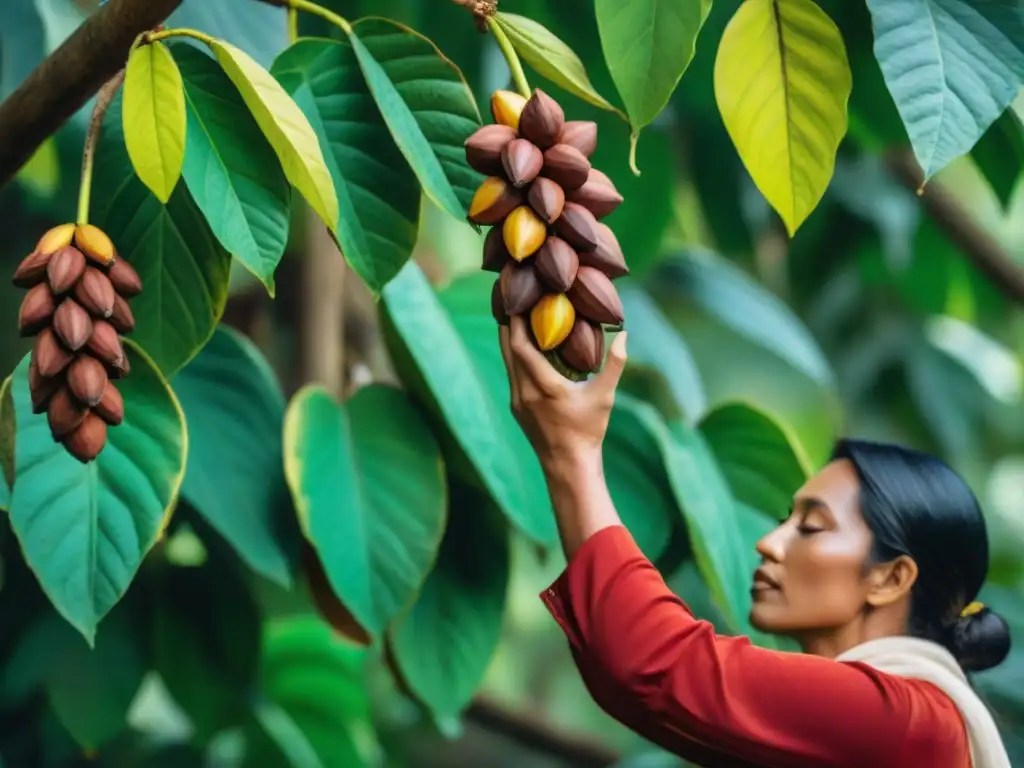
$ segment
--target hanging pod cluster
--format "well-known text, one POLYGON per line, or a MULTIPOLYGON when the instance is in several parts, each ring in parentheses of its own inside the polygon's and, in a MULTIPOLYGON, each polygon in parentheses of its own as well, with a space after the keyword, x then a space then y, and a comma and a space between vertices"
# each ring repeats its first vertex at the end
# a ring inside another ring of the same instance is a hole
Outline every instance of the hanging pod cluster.
POLYGON ((597 125, 591 121, 566 121, 561 105, 537 88, 529 99, 510 91, 498 90, 491 97, 491 110, 495 123, 482 127, 464 142, 468 165, 488 176, 473 196, 468 217, 475 224, 491 227, 484 242, 482 268, 499 274, 492 291, 492 311, 498 323, 507 324, 509 316, 528 314, 535 344, 544 352, 554 352, 563 374, 572 378, 599 370, 604 357, 604 325, 621 326, 624 319, 622 303, 612 281, 629 272, 615 234, 600 220, 613 212, 623 200, 610 179, 588 161, 597 144, 597 125))
POLYGON ((142 283, 135 269, 118 257, 109 236, 93 225, 62 224, 48 231, 39 241, 34 251, 18 266, 12 279, 15 286, 28 289, 19 311, 19 333, 24 337, 36 337, 30 358, 29 379, 33 413, 46 412, 52 436, 73 456, 85 464, 96 458, 106 444, 108 426, 118 426, 124 418, 123 399, 112 381, 128 374, 130 365, 119 335, 132 332, 135 322, 127 300, 141 293, 142 283))

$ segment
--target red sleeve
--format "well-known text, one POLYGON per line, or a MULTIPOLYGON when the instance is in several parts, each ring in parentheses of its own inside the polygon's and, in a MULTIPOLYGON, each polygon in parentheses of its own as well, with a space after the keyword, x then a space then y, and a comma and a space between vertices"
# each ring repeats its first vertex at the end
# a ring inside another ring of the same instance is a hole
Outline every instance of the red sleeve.
POLYGON ((962 721, 951 700, 929 684, 885 674, 861 663, 840 663, 819 657, 761 649, 744 637, 720 637, 709 622, 698 620, 668 587, 655 567, 643 556, 626 528, 619 526, 604 529, 587 540, 542 599, 568 637, 576 663, 593 698, 606 712, 664 748, 706 766, 772 765, 781 768, 798 768, 929 765, 935 768, 969 765, 967 741, 962 721))

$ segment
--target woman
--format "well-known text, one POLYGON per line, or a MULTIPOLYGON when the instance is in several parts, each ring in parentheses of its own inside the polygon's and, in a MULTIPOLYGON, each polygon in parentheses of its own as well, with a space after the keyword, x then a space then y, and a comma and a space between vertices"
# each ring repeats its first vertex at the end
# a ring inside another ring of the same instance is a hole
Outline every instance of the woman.
POLYGON ((625 332, 617 335, 601 373, 585 384, 572 384, 561 377, 531 343, 522 317, 499 330, 514 412, 543 465, 568 566, 542 598, 566 634, 578 667, 595 701, 612 716, 663 748, 705 767, 1008 768, 1010 763, 991 716, 963 674, 1000 664, 1010 649, 1006 622, 974 601, 987 573, 988 549, 985 525, 976 500, 964 482, 939 460, 896 447, 851 441, 840 443, 831 462, 797 492, 789 518, 756 545, 763 562, 753 576, 751 623, 760 630, 795 637, 806 653, 786 653, 754 647, 747 638, 716 635, 711 624, 695 619, 637 547, 617 515, 603 477, 602 444, 617 384, 625 363, 625 332))

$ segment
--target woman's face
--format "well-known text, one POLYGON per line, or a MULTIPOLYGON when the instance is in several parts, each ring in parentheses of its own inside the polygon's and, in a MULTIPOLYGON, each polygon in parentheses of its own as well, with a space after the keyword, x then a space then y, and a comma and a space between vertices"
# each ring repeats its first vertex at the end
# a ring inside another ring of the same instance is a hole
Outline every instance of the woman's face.
POLYGON ((763 631, 796 636, 841 628, 852 622, 863 609, 869 590, 864 566, 870 550, 872 538, 859 509, 859 481, 851 462, 842 460, 831 463, 814 476, 795 494, 791 517, 758 542, 756 549, 762 558, 762 564, 755 573, 752 588, 751 624, 763 631))

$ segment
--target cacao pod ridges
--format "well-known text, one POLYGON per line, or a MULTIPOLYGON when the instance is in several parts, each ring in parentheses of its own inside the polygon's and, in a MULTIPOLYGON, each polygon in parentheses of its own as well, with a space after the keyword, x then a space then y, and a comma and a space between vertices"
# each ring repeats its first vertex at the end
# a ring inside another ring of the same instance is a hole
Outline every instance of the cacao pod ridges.
POLYGON ((579 314, 596 323, 621 326, 624 319, 624 312, 620 297, 610 279, 601 271, 593 267, 581 266, 574 282, 567 294, 572 303, 579 314))
POLYGON ((526 103, 520 116, 519 133, 535 145, 541 150, 545 150, 556 142, 564 127, 564 111, 560 105, 548 95, 539 89, 535 89, 531 97, 526 103))
POLYGON ((579 252, 592 251, 597 247, 597 220, 590 211, 577 203, 566 202, 563 208, 561 216, 555 221, 553 227, 558 234, 579 252))
POLYGON ((595 226, 597 245, 593 250, 580 252, 580 264, 598 269, 613 280, 629 274, 629 269, 625 261, 620 245, 611 228, 602 222, 597 222, 595 226))
POLYGON ((502 270, 500 278, 501 289, 506 315, 510 316, 524 314, 532 309, 543 295, 543 287, 532 264, 528 263, 522 264, 511 262, 502 270))
POLYGON ((468 164, 475 170, 487 176, 503 174, 502 151, 517 135, 515 129, 499 123, 495 123, 481 127, 465 141, 464 146, 468 164))
POLYGON ((507 178, 515 189, 519 189, 535 179, 540 172, 544 161, 544 157, 540 150, 531 142, 522 138, 516 138, 507 144, 503 150, 501 156, 503 169, 507 178))
POLYGON ((537 177, 530 186, 527 196, 528 203, 542 221, 548 224, 552 223, 560 217, 565 201, 565 193, 561 186, 552 180, 544 177, 537 177))
POLYGON ((584 185, 588 178, 591 167, 589 160, 573 146, 562 144, 555 144, 544 151, 542 175, 555 181, 568 193, 584 185))
POLYGON ((579 265, 579 258, 575 251, 563 240, 556 236, 549 236, 534 258, 534 267, 541 280, 548 289, 560 293, 566 292, 572 285, 576 278, 579 265))
POLYGON ((597 145, 597 123, 592 121, 568 121, 564 125, 557 143, 565 144, 573 147, 579 151, 584 157, 589 158, 595 150, 597 145))
POLYGON ((577 315, 573 328, 566 340, 558 347, 557 351, 563 362, 571 368, 582 373, 592 373, 600 370, 604 353, 604 331, 600 325, 592 322, 581 316, 577 315))

